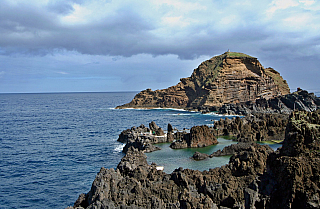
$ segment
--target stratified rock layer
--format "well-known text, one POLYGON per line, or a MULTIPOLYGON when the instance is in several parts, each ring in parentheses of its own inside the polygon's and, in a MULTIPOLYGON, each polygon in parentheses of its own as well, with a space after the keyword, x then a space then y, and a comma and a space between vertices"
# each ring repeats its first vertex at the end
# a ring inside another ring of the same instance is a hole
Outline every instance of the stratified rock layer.
POLYGON ((227 52, 219 56, 216 56, 200 64, 198 68, 194 70, 191 76, 187 78, 182 78, 180 82, 176 85, 166 89, 153 91, 150 89, 145 90, 137 94, 131 102, 116 108, 146 108, 163 107, 186 108, 212 107, 214 106, 219 107, 224 104, 245 102, 248 101, 253 101, 260 98, 268 99, 273 97, 290 93, 289 87, 277 71, 271 68, 264 68, 256 58, 241 53, 227 52))

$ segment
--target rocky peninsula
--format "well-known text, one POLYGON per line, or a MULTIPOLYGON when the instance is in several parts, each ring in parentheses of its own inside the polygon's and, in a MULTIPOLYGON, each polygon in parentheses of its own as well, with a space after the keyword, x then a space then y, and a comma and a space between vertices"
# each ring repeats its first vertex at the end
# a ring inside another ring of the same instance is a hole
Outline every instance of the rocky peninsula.
POLYGON ((165 108, 177 108, 198 110, 216 107, 220 107, 226 104, 233 104, 250 101, 254 101, 257 99, 268 99, 287 94, 290 92, 287 82, 282 78, 278 72, 271 68, 265 68, 259 63, 258 59, 242 53, 231 52, 227 52, 221 55, 216 56, 202 63, 195 69, 190 77, 181 79, 177 85, 165 89, 153 91, 148 89, 138 93, 130 103, 119 106, 116 108, 154 108, 158 107, 165 108))
POLYGON ((320 110, 314 112, 298 111, 291 113, 286 128, 283 147, 275 151, 264 146, 256 144, 235 152, 227 165, 201 172, 202 171, 179 168, 169 174, 157 169, 156 164, 148 165, 145 154, 131 146, 126 155, 118 165, 116 170, 101 168, 94 181, 91 190, 86 194, 81 194, 72 208, 86 209, 118 208, 225 208, 315 208, 320 208, 320 110))
POLYGON ((246 116, 215 121, 213 127, 203 126, 195 126, 188 130, 181 131, 175 130, 169 123, 166 132, 152 121, 148 127, 142 125, 125 130, 119 135, 118 141, 126 144, 123 150, 126 154, 118 165, 116 169, 101 169, 93 183, 90 191, 86 194, 81 194, 72 208, 100 209, 105 208, 117 209, 144 208, 239 209, 250 208, 265 209, 274 208, 295 209, 320 208, 320 99, 312 93, 299 89, 291 94, 287 83, 278 72, 271 68, 264 68, 256 58, 241 53, 227 52, 201 63, 188 78, 182 78, 178 84, 166 89, 153 91, 149 88, 137 94, 132 101, 116 108, 180 108, 200 111, 204 113, 213 111, 224 114, 233 114, 246 116), (178 168, 170 174, 164 172, 155 163, 148 165, 145 153, 158 150, 157 143, 170 142, 173 149, 208 146, 217 143, 216 137, 222 135, 231 136, 240 143, 231 145, 210 155, 197 152, 191 158, 198 160, 227 155, 231 155, 228 165, 203 171, 178 168), (274 140, 283 141, 283 146, 276 151, 265 145, 260 145, 255 141, 274 140))

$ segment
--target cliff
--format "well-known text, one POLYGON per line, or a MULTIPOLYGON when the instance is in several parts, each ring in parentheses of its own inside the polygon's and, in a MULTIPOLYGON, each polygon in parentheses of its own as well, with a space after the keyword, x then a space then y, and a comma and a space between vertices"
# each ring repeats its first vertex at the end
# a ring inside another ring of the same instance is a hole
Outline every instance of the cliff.
POLYGON ((216 56, 202 63, 195 69, 190 77, 181 79, 177 85, 165 89, 153 91, 150 89, 144 90, 137 94, 131 102, 117 107, 118 108, 153 108, 157 107, 170 108, 182 108, 219 107, 224 104, 245 102, 248 101, 253 101, 260 98, 268 99, 273 97, 290 93, 288 85, 278 72, 271 68, 264 68, 256 58, 241 53, 227 52, 221 55, 216 56))

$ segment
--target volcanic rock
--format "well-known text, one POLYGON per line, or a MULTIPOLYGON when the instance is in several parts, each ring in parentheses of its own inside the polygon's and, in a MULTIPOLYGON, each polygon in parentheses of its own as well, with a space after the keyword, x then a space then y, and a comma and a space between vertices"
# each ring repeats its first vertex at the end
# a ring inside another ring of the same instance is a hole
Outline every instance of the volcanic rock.
POLYGON ((234 154, 227 165, 201 172, 197 170, 179 168, 168 174, 156 169, 156 164, 149 165, 143 152, 131 147, 118 165, 117 170, 101 168, 94 181, 89 193, 80 195, 73 208, 85 208, 89 209, 98 208, 189 208, 193 209, 200 208, 247 208, 268 209, 275 208, 294 209, 299 208, 303 209, 320 208, 320 119, 320 111, 310 113, 303 111, 291 113, 288 123, 283 146, 280 150, 275 152, 264 146, 257 144, 234 154))
POLYGON ((221 156, 232 155, 238 152, 248 151, 256 149, 256 148, 261 146, 265 146, 266 151, 270 153, 273 152, 272 148, 271 148, 267 145, 260 145, 256 143, 252 142, 239 142, 238 144, 234 144, 224 147, 222 151, 220 149, 217 151, 211 154, 210 157, 217 157, 221 156))
POLYGON ((273 140, 283 140, 285 136, 285 131, 288 121, 289 115, 285 114, 265 114, 257 113, 255 114, 246 116, 242 118, 236 117, 231 119, 227 118, 223 120, 223 119, 214 122, 214 134, 216 135, 235 136, 235 141, 244 142, 260 141, 273 140))
POLYGON ((320 98, 314 95, 314 93, 308 93, 306 90, 298 89, 297 91, 290 94, 279 96, 274 98, 268 99, 263 98, 252 101, 243 102, 235 104, 225 104, 215 110, 220 114, 237 115, 248 115, 258 113, 272 113, 289 114, 294 111, 297 110, 307 111, 311 112, 320 109, 320 98))
POLYGON ((211 145, 217 144, 218 142, 214 135, 211 132, 208 126, 204 125, 200 126, 195 126, 191 128, 190 133, 183 134, 183 138, 172 143, 170 146, 173 149, 177 149, 197 147, 205 147, 211 145))
POLYGON ((203 160, 208 158, 210 156, 208 154, 197 152, 196 151, 192 157, 192 159, 197 160, 203 160))
POLYGON ((203 107, 219 107, 224 104, 237 103, 249 101, 254 101, 260 98, 268 99, 273 97, 290 93, 288 85, 278 72, 271 68, 264 68, 256 58, 241 53, 231 52, 227 52, 222 55, 216 56, 200 64, 194 71, 190 77, 180 79, 180 82, 176 85, 166 89, 153 91, 149 89, 139 92, 130 103, 119 106, 116 108, 153 108, 158 107, 189 108, 197 109, 203 107))
POLYGON ((311 113, 303 111, 297 112, 293 112, 290 117, 286 132, 286 137, 284 141, 283 146, 279 153, 272 154, 268 160, 268 164, 277 183, 270 197, 270 208, 320 208, 320 110, 311 113))

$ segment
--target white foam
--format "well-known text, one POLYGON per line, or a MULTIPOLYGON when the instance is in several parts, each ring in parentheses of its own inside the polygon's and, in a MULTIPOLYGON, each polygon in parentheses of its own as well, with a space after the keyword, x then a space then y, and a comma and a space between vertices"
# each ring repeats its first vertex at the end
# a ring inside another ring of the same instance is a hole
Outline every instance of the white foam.
POLYGON ((120 145, 116 145, 116 148, 115 146, 114 152, 122 152, 124 147, 125 147, 125 144, 118 144, 120 145))
POLYGON ((157 165, 156 170, 160 170, 163 171, 164 169, 164 167, 162 166, 158 166, 157 165))

